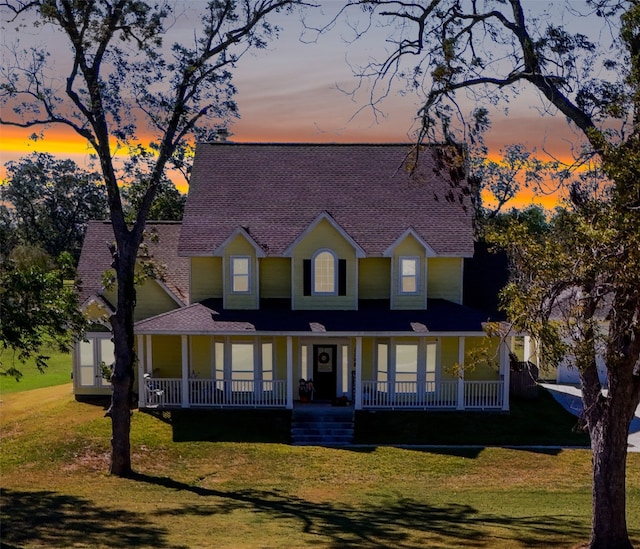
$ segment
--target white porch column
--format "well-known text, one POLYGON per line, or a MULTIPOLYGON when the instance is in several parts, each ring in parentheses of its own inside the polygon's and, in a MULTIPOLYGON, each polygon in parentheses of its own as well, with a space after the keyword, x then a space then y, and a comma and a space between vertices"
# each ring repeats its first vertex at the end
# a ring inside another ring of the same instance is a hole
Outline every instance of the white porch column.
POLYGON ((362 410, 362 337, 356 337, 355 354, 355 366, 356 370, 355 383, 355 410, 362 410))
POLYGON ((182 369, 182 380, 181 403, 182 408, 189 408, 189 367, 188 344, 188 336, 182 334, 181 339, 181 347, 182 369))
POLYGON ((287 370, 286 379, 286 409, 293 409, 293 342, 291 336, 287 336, 286 341, 287 370))
POLYGON ((146 406, 146 400, 145 381, 144 376, 146 368, 145 361, 145 335, 137 335, 137 366, 136 375, 138 379, 138 407, 140 408, 146 406))
POLYGON ((523 351, 524 361, 530 361, 531 359, 531 340, 530 336, 526 335, 523 339, 523 351))
POLYGON ((500 368, 501 378, 503 382, 503 400, 502 411, 509 411, 509 401, 510 379, 510 371, 509 348, 505 342, 502 342, 500 348, 500 368))
POLYGON ((459 366, 458 369, 457 392, 457 403, 456 410, 464 410, 465 406, 464 397, 464 373, 465 351, 465 340, 464 336, 459 336, 458 355, 458 362, 459 366))

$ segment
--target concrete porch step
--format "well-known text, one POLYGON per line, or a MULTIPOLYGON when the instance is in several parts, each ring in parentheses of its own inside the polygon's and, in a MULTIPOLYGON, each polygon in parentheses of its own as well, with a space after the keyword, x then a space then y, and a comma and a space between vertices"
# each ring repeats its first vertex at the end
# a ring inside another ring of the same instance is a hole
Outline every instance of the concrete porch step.
POLYGON ((352 443, 354 434, 354 410, 349 407, 313 406, 294 408, 292 416, 291 439, 293 445, 314 445, 335 447, 348 445, 352 443))

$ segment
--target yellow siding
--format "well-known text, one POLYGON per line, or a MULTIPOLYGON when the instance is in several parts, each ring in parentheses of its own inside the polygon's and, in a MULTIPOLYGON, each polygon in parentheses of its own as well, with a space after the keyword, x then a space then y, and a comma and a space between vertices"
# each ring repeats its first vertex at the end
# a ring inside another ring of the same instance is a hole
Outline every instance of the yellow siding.
POLYGON ((465 337, 465 371, 464 375, 465 379, 470 381, 491 380, 499 380, 499 366, 498 368, 500 338, 474 337, 465 337), (479 360, 478 357, 486 356, 488 358, 479 360))
POLYGON ((457 303, 462 303, 462 258, 429 258, 427 272, 428 281, 427 285, 428 295, 429 298, 442 298, 457 303))
MULTIPOLYGON (((371 380, 375 379, 376 361, 375 348, 376 338, 365 338, 362 339, 362 380, 371 380)), ((355 350, 355 340, 352 344, 355 350)))
POLYGON ((426 307, 425 262, 425 249, 412 235, 408 235, 405 239, 396 246, 392 260, 391 295, 391 305, 393 309, 422 309, 426 307), (400 257, 419 257, 420 263, 418 285, 418 293, 409 295, 402 295, 399 291, 399 261, 400 257))
POLYGON ((211 378, 212 368, 212 358, 211 354, 212 338, 208 336, 191 336, 190 340, 191 350, 191 370, 198 378, 207 379, 211 378))
POLYGON ((260 296, 263 298, 291 298, 291 260, 288 258, 264 258, 259 261, 260 275, 260 296))
POLYGON ((356 260, 355 251, 349 242, 327 221, 323 219, 318 224, 296 247, 293 258, 295 271, 294 278, 294 291, 293 306, 297 309, 327 309, 342 310, 353 309, 357 308, 356 291, 356 260), (346 296, 303 296, 303 260, 311 258, 316 251, 324 248, 332 250, 338 258, 347 260, 347 273, 346 296))
POLYGON ((244 236, 238 235, 233 241, 228 244, 224 251, 225 267, 225 307, 231 309, 257 309, 259 301, 258 294, 258 269, 255 251, 254 247, 250 244, 244 236), (250 292, 247 294, 232 294, 231 261, 232 256, 241 256, 250 257, 250 292))
POLYGON ((358 290, 360 299, 389 299, 390 295, 391 275, 391 258, 367 258, 359 260, 359 274, 358 290))
POLYGON ((440 379, 445 380, 454 380, 458 378, 457 371, 457 365, 459 361, 459 337, 441 337, 440 354, 440 379))
POLYGON ((182 366, 181 337, 169 335, 163 336, 154 335, 152 338, 152 351, 153 375, 157 377, 170 378, 179 378, 182 374, 182 366))
POLYGON ((191 262, 190 297, 190 303, 194 303, 209 298, 221 298, 223 294, 222 258, 218 257, 192 257, 191 262))
MULTIPOLYGON (((157 281, 149 279, 136 287, 136 305, 134 313, 134 321, 138 321, 144 319, 178 308, 179 304, 168 294, 166 290, 159 285, 157 281)), ((109 302, 115 305, 117 302, 117 290, 115 286, 105 291, 104 296, 109 302)))
MULTIPOLYGON (((287 375, 287 349, 286 338, 280 337, 273 340, 275 353, 274 374, 274 379, 286 379, 287 375)), ((297 355, 298 351, 294 343, 294 357, 293 361, 294 367, 294 387, 297 382, 296 376, 295 371, 296 373, 297 355)))
POLYGON ((138 321, 147 318, 178 308, 179 304, 171 297, 167 293, 164 289, 160 287, 156 281, 152 280, 147 280, 140 286, 136 288, 137 293, 134 317, 135 321, 138 321))

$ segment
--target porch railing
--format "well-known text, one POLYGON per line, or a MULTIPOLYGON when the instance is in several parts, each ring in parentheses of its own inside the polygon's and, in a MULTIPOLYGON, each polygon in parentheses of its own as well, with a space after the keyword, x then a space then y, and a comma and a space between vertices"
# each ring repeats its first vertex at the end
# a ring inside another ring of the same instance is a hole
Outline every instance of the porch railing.
POLYGON ((362 384, 362 408, 414 409, 501 409, 503 404, 503 381, 463 381, 463 405, 459 407, 459 385, 457 380, 436 382, 395 382, 364 380, 362 384))
POLYGON ((457 405, 457 381, 431 382, 422 383, 412 382, 362 381, 363 390, 362 405, 367 408, 428 408, 455 409, 457 405))
POLYGON ((465 409, 490 409, 495 408, 499 409, 503 407, 504 393, 504 381, 464 381, 464 405, 465 409))
POLYGON ((181 405, 182 397, 181 386, 182 388, 182 380, 178 378, 147 378, 145 381, 145 387, 144 402, 146 406, 152 408, 175 407, 181 405))
MULTIPOLYGON (((187 384, 187 402, 183 403, 183 380, 179 378, 146 378, 144 382, 144 394, 141 398, 142 406, 150 408, 181 407, 231 407, 286 407, 287 402, 286 380, 232 380, 188 379, 187 384)), ((421 383, 413 382, 395 382, 364 380, 362 384, 362 408, 395 409, 502 409, 504 402, 504 381, 463 381, 463 405, 459 406, 459 386, 457 380, 421 383)))
POLYGON ((182 392, 183 379, 149 378, 145 380, 145 393, 143 404, 150 408, 159 407, 180 407, 184 404, 188 407, 287 407, 286 380, 231 380, 189 379, 187 387, 187 402, 183 403, 182 392))

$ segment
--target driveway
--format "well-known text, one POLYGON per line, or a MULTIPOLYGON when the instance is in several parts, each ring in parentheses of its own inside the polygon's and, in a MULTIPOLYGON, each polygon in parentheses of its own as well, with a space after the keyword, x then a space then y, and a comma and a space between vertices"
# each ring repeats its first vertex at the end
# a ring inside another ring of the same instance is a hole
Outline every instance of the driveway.
MULTIPOLYGON (((571 413, 577 416, 581 413, 582 409, 581 389, 577 387, 569 385, 545 384, 540 385, 548 390, 559 403, 571 413)), ((639 405, 630 426, 628 442, 628 452, 640 452, 640 405, 639 405)))

